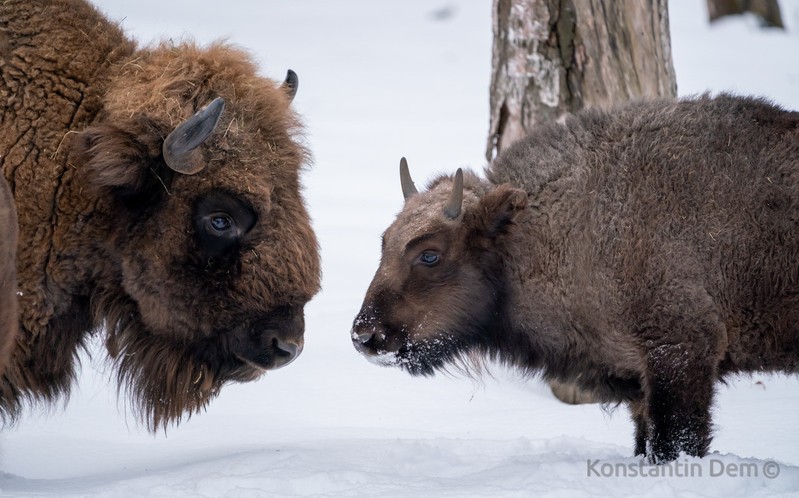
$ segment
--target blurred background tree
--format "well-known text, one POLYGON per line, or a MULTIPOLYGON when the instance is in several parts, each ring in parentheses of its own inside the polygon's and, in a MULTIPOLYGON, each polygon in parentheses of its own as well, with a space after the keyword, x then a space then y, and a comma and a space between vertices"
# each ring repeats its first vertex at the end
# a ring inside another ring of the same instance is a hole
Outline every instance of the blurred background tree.
POLYGON ((616 103, 639 97, 676 97, 676 82, 672 61, 668 17, 667 0, 493 0, 493 45, 490 102, 491 113, 487 152, 489 160, 510 143, 518 139, 538 123, 556 120, 567 114, 589 106, 607 108, 616 103))

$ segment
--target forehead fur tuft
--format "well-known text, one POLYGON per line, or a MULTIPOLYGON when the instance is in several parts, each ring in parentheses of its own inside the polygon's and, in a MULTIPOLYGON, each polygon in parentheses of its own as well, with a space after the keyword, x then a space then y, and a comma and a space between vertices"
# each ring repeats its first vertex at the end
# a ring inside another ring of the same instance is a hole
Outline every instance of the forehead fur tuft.
POLYGON ((222 41, 201 47, 192 41, 177 43, 167 42, 137 51, 132 58, 117 66, 112 77, 114 82, 107 95, 104 107, 106 115, 124 120, 142 113, 157 118, 172 129, 216 97, 223 97, 227 106, 218 127, 225 136, 240 134, 278 138, 280 134, 288 134, 287 138, 295 138, 301 135, 302 129, 298 118, 291 108, 289 98, 280 86, 282 82, 260 76, 256 65, 248 52, 222 41))
MULTIPOLYGON (((471 170, 464 168, 463 173, 464 189, 472 191, 479 197, 485 194, 489 189, 489 185, 475 173, 471 170)), ((446 183, 451 185, 454 177, 454 173, 452 174, 441 174, 432 179, 427 186, 427 190, 432 190, 442 183, 446 183)))

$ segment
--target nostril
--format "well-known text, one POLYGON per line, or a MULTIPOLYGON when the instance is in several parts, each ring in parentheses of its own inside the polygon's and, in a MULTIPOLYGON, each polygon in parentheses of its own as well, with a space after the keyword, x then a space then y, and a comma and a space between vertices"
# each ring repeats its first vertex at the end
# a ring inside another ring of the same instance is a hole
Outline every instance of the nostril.
POLYGON ((282 355, 287 355, 292 357, 296 355, 299 348, 297 344, 282 341, 278 338, 274 338, 272 342, 277 354, 282 355))
POLYGON ((292 342, 283 341, 277 338, 273 338, 272 345, 275 354, 274 363, 275 368, 287 365, 295 359, 302 351, 302 346, 292 342))
POLYGON ((351 335, 353 341, 363 345, 366 345, 371 342, 374 338, 375 334, 371 332, 357 332, 353 331, 351 335))
POLYGON ((353 344, 356 350, 363 354, 368 355, 372 355, 375 348, 376 334, 372 332, 360 332, 352 331, 351 336, 353 344))

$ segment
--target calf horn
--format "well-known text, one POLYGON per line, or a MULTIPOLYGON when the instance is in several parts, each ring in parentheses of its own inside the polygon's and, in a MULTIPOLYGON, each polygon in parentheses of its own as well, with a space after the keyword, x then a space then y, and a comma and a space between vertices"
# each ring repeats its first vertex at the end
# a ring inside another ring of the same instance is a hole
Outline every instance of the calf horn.
POLYGON ((298 76, 293 70, 289 69, 284 81, 280 87, 285 91, 289 98, 289 102, 292 102, 297 92, 299 83, 298 76))
POLYGON ((204 160, 197 149, 210 135, 214 130, 225 107, 224 99, 218 97, 209 104, 182 123, 166 137, 162 149, 164 160, 169 168, 179 173, 190 175, 200 172, 205 166, 204 160))
POLYGON ((445 215, 451 219, 457 218, 461 214, 463 195, 463 173, 461 168, 458 168, 454 177, 453 188, 450 198, 444 209, 445 215))
POLYGON ((418 193, 411 178, 408 166, 406 159, 403 156, 400 161, 400 176, 403 195, 405 200, 406 200, 411 196, 418 193))

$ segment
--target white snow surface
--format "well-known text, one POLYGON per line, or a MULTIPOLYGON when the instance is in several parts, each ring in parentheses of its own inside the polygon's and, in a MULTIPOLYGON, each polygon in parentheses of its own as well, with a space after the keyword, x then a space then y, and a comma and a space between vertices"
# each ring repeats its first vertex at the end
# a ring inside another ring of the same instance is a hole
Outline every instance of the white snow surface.
MULTIPOLYGON (((475 380, 455 375, 414 379, 398 369, 376 367, 357 354, 351 344, 350 328, 379 260, 380 235, 403 205, 396 165, 405 155, 420 188, 436 173, 484 166, 491 54, 491 1, 483 0, 326 1, 322 0, 217 1, 95 0, 97 5, 141 43, 188 36, 205 43, 222 37, 253 52, 265 75, 281 81, 288 67, 299 73, 300 85, 295 104, 307 124, 306 139, 314 155, 314 166, 304 175, 305 193, 322 248, 324 289, 306 308, 306 347, 299 360, 254 382, 227 386, 206 411, 163 433, 148 434, 120 398, 99 342, 83 360, 79 382, 66 406, 29 409, 19 424, 0 432, 0 493, 4 496, 236 496, 652 496, 799 496, 799 436, 795 422, 799 408, 799 386, 795 377, 758 375, 740 377, 719 388, 714 410, 715 434, 711 454, 702 459, 682 457, 668 468, 640 467, 642 460, 632 457, 633 428, 625 407, 605 411, 596 405, 568 406, 555 401, 544 383, 495 367, 492 375, 475 380)), ((765 96, 787 107, 799 110, 799 0, 781 1, 787 31, 761 30, 753 18, 730 19, 709 27, 703 1, 674 1, 670 5, 673 55, 680 95, 727 90, 765 96)))

